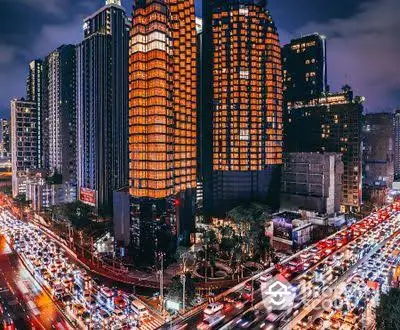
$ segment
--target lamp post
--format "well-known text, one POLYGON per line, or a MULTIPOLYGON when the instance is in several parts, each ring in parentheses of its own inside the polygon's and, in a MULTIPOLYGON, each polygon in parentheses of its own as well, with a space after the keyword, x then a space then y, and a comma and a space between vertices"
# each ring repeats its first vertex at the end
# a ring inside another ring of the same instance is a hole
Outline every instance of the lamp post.
POLYGON ((163 279, 164 273, 163 275, 164 267, 164 253, 162 252, 161 251, 158 255, 158 256, 160 260, 160 268, 159 272, 160 278, 160 297, 161 311, 165 310, 164 309, 164 277, 163 279))
POLYGON ((187 267, 187 263, 190 258, 192 254, 191 253, 187 251, 181 255, 182 269, 182 274, 180 278, 183 286, 183 298, 182 305, 183 313, 185 313, 186 306, 185 301, 186 282, 186 275, 187 267))
POLYGON ((185 298, 186 282, 186 277, 185 273, 183 273, 180 278, 181 278, 181 282, 183 286, 182 308, 183 312, 184 314, 185 312, 185 307, 186 309, 185 302, 185 298))

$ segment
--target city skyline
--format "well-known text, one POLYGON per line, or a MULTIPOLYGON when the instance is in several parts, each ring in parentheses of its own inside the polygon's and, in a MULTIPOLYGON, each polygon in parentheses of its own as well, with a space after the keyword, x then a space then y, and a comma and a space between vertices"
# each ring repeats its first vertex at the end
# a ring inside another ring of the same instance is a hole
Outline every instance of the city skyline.
MULTIPOLYGON (((393 111, 400 103, 399 89, 400 83, 400 68, 395 65, 400 52, 400 44, 396 37, 399 26, 395 13, 399 10, 400 4, 394 0, 382 0, 377 3, 369 0, 346 1, 342 0, 331 4, 323 4, 315 0, 309 0, 301 2, 290 0, 279 1, 269 0, 269 6, 277 25, 282 45, 303 34, 318 32, 327 35, 329 84, 332 90, 338 90, 345 82, 352 86, 356 94, 365 96, 367 100, 366 107, 367 112, 393 111), (380 57, 379 65, 374 66, 374 61, 380 57)), ((30 61, 36 58, 42 58, 62 44, 79 43, 82 33, 83 20, 103 4, 103 0, 77 2, 73 0, 57 1, 43 1, 43 6, 24 0, 14 2, 3 0, 5 10, 1 12, 0 35, 0 82, 4 87, 0 92, 0 116, 9 118, 9 100, 24 95, 27 66, 30 61), (24 27, 15 23, 25 21, 24 27)), ((132 11, 132 1, 122 0, 129 16, 132 11)), ((200 17, 201 11, 200 0, 196 0, 196 15, 200 17)))
POLYGON ((400 305, 400 72, 398 62, 399 0, 339 0, 326 3, 316 0, 4 0, 7 16, 0 16, 0 136, 0 329, 24 329, 225 329, 400 329, 400 319, 396 313, 400 305))

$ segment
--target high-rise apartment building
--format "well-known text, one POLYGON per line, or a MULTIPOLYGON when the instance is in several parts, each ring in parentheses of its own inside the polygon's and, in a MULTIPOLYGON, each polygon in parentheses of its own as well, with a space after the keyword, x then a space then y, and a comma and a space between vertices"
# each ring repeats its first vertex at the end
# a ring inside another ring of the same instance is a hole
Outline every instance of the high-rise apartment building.
POLYGON ((76 58, 77 66, 77 139, 78 143, 77 152, 77 171, 79 195, 80 200, 108 213, 112 210, 112 192, 128 184, 128 60, 128 36, 129 32, 126 14, 119 0, 107 0, 106 5, 84 20, 84 40, 78 45, 76 58))
POLYGON ((11 156, 10 133, 11 135, 10 128, 10 120, 4 119, 0 119, 0 157, 5 157, 7 158, 11 156))
POLYGON ((394 176, 396 180, 400 180, 400 109, 395 110, 394 119, 393 132, 394 150, 394 176))
POLYGON ((37 122, 38 118, 37 113, 36 102, 22 100, 11 100, 11 145, 12 167, 12 188, 14 197, 21 193, 25 193, 25 187, 23 183, 25 172, 31 169, 37 169, 39 164, 38 145, 38 129, 37 122))
POLYGON ((327 91, 327 72, 326 49, 326 38, 318 33, 310 35, 304 36, 293 40, 282 48, 282 56, 284 83, 284 96, 285 102, 293 103, 294 102, 307 102, 320 96, 327 91))
POLYGON ((268 1, 258 0, 240 0, 234 1, 208 0, 203 2, 203 59, 202 138, 203 150, 202 155, 204 179, 204 203, 205 213, 224 216, 227 211, 243 202, 254 201, 268 202, 272 204, 278 204, 279 188, 279 173, 282 162, 282 75, 281 52, 277 30, 266 6, 268 1), (275 180, 277 185, 275 193, 272 188, 276 184, 270 180, 275 180))
POLYGON ((389 113, 371 113, 364 116, 362 131, 363 153, 363 186, 380 187, 391 187, 393 182, 394 175, 393 150, 393 114, 389 113))
POLYGON ((288 107, 287 117, 285 115, 285 150, 288 152, 338 152, 342 154, 342 158, 344 165, 344 171, 342 181, 342 211, 357 210, 361 207, 362 175, 361 128, 362 114, 363 109, 362 98, 358 97, 353 97, 353 93, 350 88, 345 88, 343 92, 334 94, 330 94, 310 101, 306 104, 299 105, 299 104, 288 107))
POLYGON ((43 66, 43 103, 46 120, 42 124, 43 134, 47 139, 43 152, 45 161, 46 168, 53 172, 61 174, 64 182, 76 183, 76 79, 76 55, 75 46, 71 45, 63 45, 49 54, 44 61, 43 66))
POLYGON ((129 152, 130 162, 129 181, 131 200, 131 213, 132 243, 140 255, 146 254, 153 258, 152 251, 145 246, 154 245, 153 235, 158 224, 167 224, 180 241, 187 242, 193 227, 193 207, 196 182, 196 70, 196 31, 194 5, 194 0, 173 0, 151 1, 135 0, 133 7, 133 16, 130 36, 129 79, 129 152))
POLYGON ((44 129, 42 124, 46 122, 46 118, 43 115, 43 90, 43 64, 42 60, 37 59, 30 62, 29 67, 26 83, 26 95, 27 101, 31 101, 36 104, 37 124, 37 129, 38 133, 37 137, 38 141, 37 145, 38 149, 38 160, 39 162, 38 167, 44 167, 44 154, 43 150, 45 149, 47 141, 46 137, 44 135, 44 129))

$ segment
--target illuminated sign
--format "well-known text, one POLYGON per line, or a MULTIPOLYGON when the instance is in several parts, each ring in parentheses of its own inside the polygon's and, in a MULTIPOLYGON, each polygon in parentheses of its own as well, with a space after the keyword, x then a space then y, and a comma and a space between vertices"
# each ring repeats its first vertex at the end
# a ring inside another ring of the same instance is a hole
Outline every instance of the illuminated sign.
POLYGON ((79 197, 80 201, 91 206, 95 206, 96 204, 96 191, 88 188, 81 187, 80 190, 79 197))

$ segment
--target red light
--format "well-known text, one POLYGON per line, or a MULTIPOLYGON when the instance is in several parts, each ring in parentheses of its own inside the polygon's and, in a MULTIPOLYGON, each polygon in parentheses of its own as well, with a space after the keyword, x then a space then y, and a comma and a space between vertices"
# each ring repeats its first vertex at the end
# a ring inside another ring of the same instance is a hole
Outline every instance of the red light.
POLYGON ((179 206, 180 204, 180 200, 176 199, 174 202, 175 207, 176 206, 179 206))

